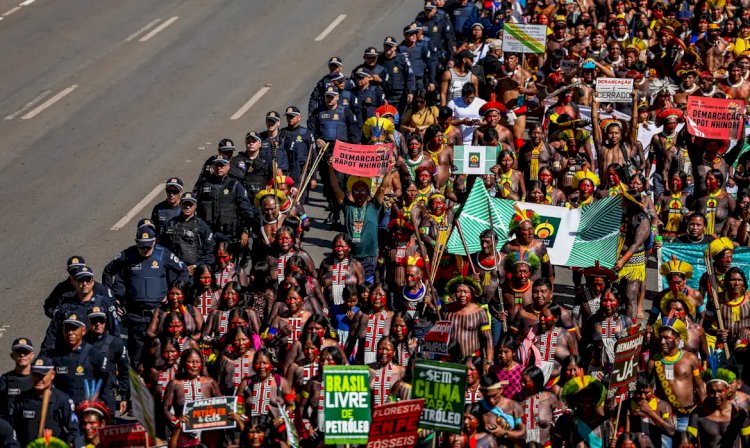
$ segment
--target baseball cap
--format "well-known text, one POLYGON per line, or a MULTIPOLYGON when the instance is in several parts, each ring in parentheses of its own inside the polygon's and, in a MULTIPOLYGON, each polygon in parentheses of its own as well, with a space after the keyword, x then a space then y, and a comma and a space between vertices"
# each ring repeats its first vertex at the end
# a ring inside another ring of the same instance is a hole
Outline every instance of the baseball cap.
POLYGON ((148 227, 139 228, 136 236, 136 242, 139 247, 152 247, 156 240, 156 235, 154 230, 148 227))
POLYGON ((430 0, 426 1, 425 0, 424 9, 435 9, 436 7, 435 3, 432 1, 428 1, 430 0))
POLYGON ((144 228, 149 228, 155 231, 156 228, 152 221, 148 218, 141 218, 137 224, 137 228, 139 229, 144 228))
POLYGON ((484 25, 482 23, 476 22, 471 25, 471 27, 472 29, 477 26, 481 28, 482 29, 484 29, 484 25))
POLYGON ((230 162, 228 158, 227 158, 222 155, 218 155, 220 156, 216 156, 212 162, 212 164, 216 165, 219 164, 224 165, 229 163, 230 162))
POLYGON ((502 49, 502 40, 500 39, 491 39, 488 45, 490 47, 489 48, 494 50, 497 49, 502 49))
POLYGON ((89 277, 92 278, 94 277, 94 273, 92 269, 87 266, 80 266, 76 268, 75 268, 71 274, 76 280, 89 277))
POLYGON ((166 183, 166 187, 174 187, 182 191, 184 190, 184 185, 183 181, 179 178, 174 177, 172 178, 167 179, 166 183))
POLYGON ((106 314, 103 309, 97 306, 94 306, 89 310, 88 315, 89 320, 96 317, 101 317, 106 318, 106 314))
POLYGON ((38 355, 32 363, 31 368, 32 373, 36 373, 38 374, 45 375, 54 368, 54 364, 50 358, 46 356, 42 355, 38 355))
POLYGON ((77 325, 77 326, 86 328, 86 326, 85 322, 76 314, 70 314, 63 320, 63 324, 77 325))
POLYGON ((339 92, 337 88, 333 86, 329 86, 326 88, 325 95, 326 96, 338 96, 339 94, 339 92))
POLYGON ((378 55, 378 50, 374 47, 369 47, 365 49, 364 54, 365 57, 369 56, 373 56, 377 57, 378 55))
POLYGON ((338 57, 334 57, 331 57, 328 62, 328 65, 332 65, 343 66, 343 64, 342 60, 338 57))
POLYGON ((286 108, 285 115, 301 115, 300 109, 296 106, 290 106, 286 108))
POLYGON ((181 197, 180 202, 188 202, 197 203, 197 199, 194 197, 192 193, 188 192, 189 193, 186 193, 181 197))
POLYGON ((71 269, 76 267, 79 266, 83 266, 85 265, 85 261, 83 257, 79 255, 74 255, 69 258, 66 263, 68 272, 71 272, 71 269))
POLYGON ((389 46, 393 47, 398 45, 398 44, 395 38, 391 36, 385 37, 383 45, 385 46, 389 46))
POLYGON ((13 341, 12 346, 12 351, 15 351, 19 349, 24 349, 30 351, 34 351, 33 344, 31 340, 27 338, 18 338, 13 341))
POLYGON ((246 134, 245 139, 246 143, 250 141, 251 140, 261 141, 262 140, 260 136, 255 132, 253 131, 251 131, 246 134))
POLYGON ((364 68, 360 68, 353 74, 357 77, 361 77, 362 78, 367 77, 371 77, 372 76, 370 71, 364 68))
POLYGON ((225 138, 221 140, 220 139, 218 146, 218 150, 221 152, 234 152, 236 149, 234 142, 231 139, 225 138))
POLYGON ((416 22, 413 22, 403 28, 403 33, 406 34, 410 34, 415 33, 421 31, 421 26, 418 26, 416 22))
POLYGON ((266 116, 266 120, 280 121, 280 116, 278 112, 274 111, 269 111, 266 116))
POLYGON ((341 81, 346 79, 346 77, 344 74, 340 73, 337 73, 332 76, 331 76, 329 80, 330 82, 334 82, 341 81))

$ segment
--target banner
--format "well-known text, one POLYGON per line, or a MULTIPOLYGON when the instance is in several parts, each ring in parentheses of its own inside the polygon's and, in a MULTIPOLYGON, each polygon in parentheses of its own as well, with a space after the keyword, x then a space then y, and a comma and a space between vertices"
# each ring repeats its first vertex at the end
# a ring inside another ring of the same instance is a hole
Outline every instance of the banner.
MULTIPOLYGON (((540 222, 535 231, 536 236, 546 245, 552 265, 580 267, 593 266, 597 260, 604 267, 611 268, 616 261, 622 210, 621 199, 617 197, 606 197, 580 209, 526 203, 490 197, 482 183, 476 181, 458 218, 470 253, 480 251, 480 234, 489 227, 489 215, 491 211, 499 250, 511 237, 507 228, 515 213, 514 204, 523 210, 530 209, 536 211, 540 216, 540 222)), ((452 232, 447 245, 447 253, 464 255, 465 251, 458 232, 452 232)))
POLYGON ((424 408, 420 419, 419 428, 456 433, 460 433, 462 429, 466 382, 466 365, 425 361, 415 361, 414 366, 412 397, 417 398, 424 398, 424 408))
POLYGON ((617 340, 614 349, 614 366, 610 378, 609 388, 613 395, 618 394, 617 390, 635 381, 639 372, 639 356, 643 347, 645 336, 645 329, 635 334, 617 340))
POLYGON ((518 24, 504 23, 503 26, 502 50, 505 52, 538 54, 545 53, 546 48, 547 26, 543 25, 518 24))
POLYGON ((424 337, 420 349, 421 352, 441 355, 448 355, 448 347, 450 339, 452 325, 452 321, 445 321, 441 320, 436 322, 430 329, 424 337))
POLYGON ((739 138, 740 128, 744 122, 745 104, 744 100, 715 98, 707 97, 689 96, 687 105, 686 124, 689 133, 697 137, 726 140, 739 138))
POLYGON ((496 147, 480 146, 456 146, 454 149, 454 164, 457 169, 453 171, 456 174, 479 175, 491 174, 490 168, 496 164, 498 150, 496 147))
POLYGON ((145 428, 139 423, 108 426, 98 428, 98 432, 102 448, 139 448, 148 446, 152 447, 156 445, 154 439, 149 437, 148 444, 146 438, 148 437, 145 428))
MULTIPOLYGON (((676 255, 677 259, 689 263, 693 267, 694 273, 692 277, 687 280, 687 286, 695 290, 699 289, 699 283, 700 279, 706 271, 704 258, 704 254, 708 244, 664 243, 661 250, 661 264, 671 260, 672 255, 676 255)), ((750 247, 736 247, 734 253, 732 260, 732 265, 739 267, 745 272, 750 272, 750 247)), ((667 279, 665 276, 662 281, 661 289, 667 289, 667 279)))
POLYGON ((600 102, 625 103, 631 103, 633 100, 632 91, 633 93, 633 79, 621 78, 606 78, 600 77, 596 79, 596 91, 598 94, 600 102))
POLYGON ((339 172, 355 176, 372 177, 384 176, 387 172, 391 162, 390 159, 393 149, 393 143, 384 144, 368 145, 352 144, 336 140, 331 160, 334 169, 339 172))
POLYGON ((143 425, 150 437, 156 439, 155 426, 155 412, 154 405, 155 401, 148 388, 141 377, 129 366, 128 371, 131 394, 132 412, 134 417, 143 425))
POLYGON ((363 444, 367 443, 370 430, 370 405, 369 368, 365 366, 324 366, 323 376, 324 404, 324 426, 325 444, 363 444))
POLYGON ((237 396, 229 397, 225 396, 191 401, 185 401, 183 409, 183 415, 188 417, 188 422, 182 424, 183 432, 193 432, 207 430, 227 429, 236 427, 236 421, 229 418, 229 414, 236 412, 237 396))
POLYGON ((416 446, 418 438, 418 425, 424 406, 424 400, 418 399, 390 403, 374 407, 367 448, 387 448, 394 447, 403 448, 416 446))

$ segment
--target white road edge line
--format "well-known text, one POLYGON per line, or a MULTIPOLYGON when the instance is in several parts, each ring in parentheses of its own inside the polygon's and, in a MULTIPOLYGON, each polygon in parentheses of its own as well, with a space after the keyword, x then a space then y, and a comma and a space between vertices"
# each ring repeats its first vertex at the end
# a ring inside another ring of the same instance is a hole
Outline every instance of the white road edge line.
POLYGON ((34 3, 35 0, 25 0, 25 1, 19 4, 19 6, 27 6, 33 3, 34 3))
POLYGON ((229 118, 232 120, 236 120, 242 117, 258 100, 270 90, 270 86, 265 86, 257 92, 242 106, 229 118))
POLYGON ((314 39, 317 42, 321 41, 337 26, 348 16, 345 14, 341 14, 325 29, 314 39))
POLYGON ((26 120, 31 119, 66 96, 76 89, 78 86, 77 84, 69 87, 60 92, 49 99, 26 114, 21 117, 21 119, 26 120))
POLYGON ((12 8, 1 15, 4 17, 6 17, 22 9, 21 6, 17 6, 13 8, 12 8))
POLYGON ((164 191, 164 184, 160 183, 138 203, 124 216, 114 225, 109 230, 116 231, 121 229, 157 197, 161 193, 164 191))
POLYGON ((179 19, 177 15, 167 20, 157 27, 152 30, 147 34, 138 40, 141 42, 144 42, 150 39, 158 33, 179 19))
POLYGON ((46 90, 32 100, 28 102, 20 109, 14 113, 5 117, 4 119, 6 121, 15 119, 16 117, 27 110, 50 94, 52 90, 46 90))
POLYGON ((156 18, 126 38, 125 41, 127 42, 131 41, 147 30, 153 26, 161 20, 161 18, 156 18))

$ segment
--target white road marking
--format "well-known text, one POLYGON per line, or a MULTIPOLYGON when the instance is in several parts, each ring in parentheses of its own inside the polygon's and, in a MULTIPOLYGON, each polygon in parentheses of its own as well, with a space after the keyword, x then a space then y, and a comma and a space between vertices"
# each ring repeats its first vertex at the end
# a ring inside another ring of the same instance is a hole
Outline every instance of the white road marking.
POLYGON ((15 6, 17 7, 12 8, 1 15, 4 17, 6 17, 18 11, 23 7, 20 6, 15 6))
POLYGON ((160 32, 179 19, 178 15, 170 18, 138 40, 141 42, 147 41, 160 32))
POLYGON ((20 6, 27 6, 33 3, 36 0, 25 0, 24 2, 20 3, 19 7, 20 6))
POLYGON ((160 183, 139 202, 122 218, 113 226, 109 229, 113 231, 119 230, 122 228, 156 198, 161 193, 164 191, 164 184, 160 183))
POLYGON ((161 20, 161 18, 156 18, 126 38, 125 41, 127 42, 131 41, 147 30, 153 26, 161 20))
POLYGON ((337 26, 348 16, 345 14, 341 14, 325 29, 314 39, 317 42, 322 41, 337 26))
POLYGON ((232 120, 236 120, 242 117, 258 100, 270 90, 270 86, 265 86, 257 92, 239 109, 229 118, 232 120))
POLYGON ((4 120, 13 120, 19 115, 27 110, 50 94, 52 90, 48 90, 43 92, 38 96, 24 105, 23 107, 14 113, 5 117, 4 120))
POLYGON ((21 119, 26 120, 31 119, 66 96, 76 89, 79 85, 73 85, 63 90, 29 112, 21 117, 21 119))

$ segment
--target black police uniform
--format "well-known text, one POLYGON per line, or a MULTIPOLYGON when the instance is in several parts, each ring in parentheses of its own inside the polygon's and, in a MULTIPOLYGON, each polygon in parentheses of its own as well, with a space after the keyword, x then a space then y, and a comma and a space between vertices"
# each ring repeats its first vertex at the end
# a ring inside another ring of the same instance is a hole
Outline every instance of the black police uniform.
MULTIPOLYGON (((52 386, 45 423, 45 428, 50 429, 53 436, 58 438, 75 447, 84 446, 84 440, 79 428, 79 422, 75 413, 75 405, 72 399, 65 393, 52 386)), ((13 414, 10 420, 21 446, 25 446, 32 441, 37 439, 39 425, 41 420, 42 402, 43 396, 32 389, 19 395, 13 406, 13 414)))
POLYGON ((179 215, 168 222, 160 238, 160 242, 188 266, 205 264, 212 265, 214 261, 214 254, 213 254, 215 243, 213 239, 213 235, 207 223, 203 220, 194 215, 188 218, 184 215, 179 215))
POLYGON ((103 274, 103 281, 112 288, 115 295, 126 308, 125 325, 128 331, 128 343, 127 347, 134 367, 139 364, 148 326, 155 308, 161 304, 168 292, 168 285, 177 280, 188 281, 189 277, 185 264, 165 247, 156 244, 150 256, 144 257, 140 254, 136 245, 131 246, 120 253, 105 267, 103 274))
POLYGON ((165 225, 173 218, 181 214, 181 209, 179 205, 171 206, 165 199, 164 201, 157 203, 152 210, 151 219, 156 228, 156 233, 159 234, 163 231, 165 225))
POLYGON ((0 443, 3 447, 8 448, 20 448, 21 446, 16 436, 15 430, 13 428, 7 421, 0 419, 0 443))
POLYGON ((32 388, 32 378, 30 373, 25 375, 17 373, 14 369, 0 376, 0 416, 6 416, 12 414, 12 407, 15 400, 18 396, 32 388))
POLYGON ((332 79, 338 76, 338 72, 330 72, 321 78, 316 84, 310 96, 308 103, 308 113, 317 109, 323 99, 324 94, 327 86, 330 84, 332 79))
POLYGON ((54 383, 55 387, 64 392, 76 403, 82 402, 87 398, 86 393, 85 381, 101 380, 101 386, 98 397, 111 409, 116 409, 114 394, 112 388, 112 374, 109 361, 106 355, 87 342, 83 341, 74 351, 67 347, 61 349, 49 355, 55 366, 55 374, 54 383))
POLYGON ((276 136, 270 136, 268 131, 264 131, 258 134, 262 141, 261 144, 260 153, 270 160, 273 161, 273 148, 274 144, 278 144, 276 151, 276 163, 277 169, 280 169, 286 175, 288 175, 290 171, 290 156, 283 146, 283 137, 280 131, 276 136))
POLYGON ((361 121, 362 123, 369 118, 374 116, 377 108, 385 104, 385 95, 382 88, 379 86, 370 84, 364 89, 357 88, 352 91, 358 96, 361 110, 361 121))
MULTIPOLYGON (((243 160, 233 156, 230 159, 228 176, 240 181, 244 178, 246 167, 243 160)), ((212 175, 212 166, 214 161, 219 155, 213 155, 206 160, 199 174, 197 182, 199 182, 212 175)), ((174 216, 180 215, 178 214, 174 216)))
MULTIPOLYGON (((107 357, 110 370, 114 369, 114 376, 117 382, 116 387, 117 392, 121 400, 128 401, 130 397, 130 385, 128 371, 129 361, 125 347, 122 339, 113 336, 107 333, 100 335, 89 332, 85 337, 85 341, 107 357)), ((111 387, 115 387, 114 382, 111 387)))
POLYGON ((252 217, 252 210, 245 189, 240 182, 229 176, 222 178, 213 175, 196 184, 193 192, 198 200, 197 215, 207 222, 214 234, 221 234, 231 240, 247 228, 247 224, 252 217))
MULTIPOLYGON (((58 283, 53 290, 45 300, 43 306, 46 317, 52 318, 54 314, 55 309, 62 303, 65 296, 71 293, 75 294, 76 290, 71 278, 69 277, 58 283)), ((113 294, 110 288, 96 281, 93 288, 94 294, 103 297, 107 297, 114 298, 113 294)))
POLYGON ((283 142, 282 146, 286 152, 291 157, 290 164, 290 174, 296 186, 300 186, 301 182, 301 176, 310 151, 314 152, 310 156, 310 164, 311 166, 316 155, 315 146, 315 141, 313 137, 313 133, 307 128, 299 125, 293 128, 288 126, 280 130, 283 137, 283 142))
POLYGON ((40 352, 45 354, 59 348, 62 341, 62 336, 63 322, 68 315, 73 314, 80 316, 85 316, 95 307, 103 309, 107 316, 107 328, 109 333, 116 337, 121 337, 122 331, 120 319, 117 310, 117 304, 114 298, 106 297, 95 294, 87 302, 82 302, 78 297, 77 292, 66 294, 62 303, 57 308, 47 328, 40 352))
POLYGON ((246 191, 249 203, 253 205, 256 194, 265 187, 267 181, 271 178, 272 166, 271 153, 263 154, 259 152, 255 158, 251 159, 246 152, 240 154, 235 158, 241 158, 246 166, 246 173, 242 183, 246 191))
POLYGON ((390 104, 396 106, 400 112, 403 112, 406 106, 406 96, 415 90, 415 79, 407 58, 399 52, 393 58, 387 59, 383 54, 379 58, 378 63, 384 67, 386 72, 383 86, 386 98, 390 104))

